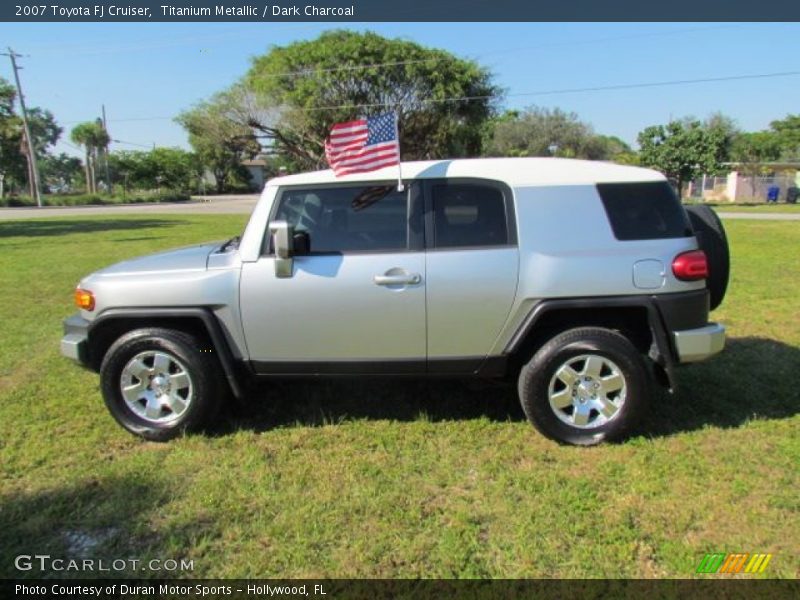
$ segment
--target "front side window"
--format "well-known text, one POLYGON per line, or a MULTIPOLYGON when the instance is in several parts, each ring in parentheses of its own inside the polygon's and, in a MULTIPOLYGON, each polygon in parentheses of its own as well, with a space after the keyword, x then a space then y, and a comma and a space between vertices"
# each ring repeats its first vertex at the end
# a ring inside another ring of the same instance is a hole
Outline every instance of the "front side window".
POLYGON ((442 183, 432 185, 434 244, 436 248, 501 246, 509 244, 507 216, 503 193, 497 187, 479 184, 442 183))
POLYGON ((286 190, 281 196, 274 219, 287 221, 297 231, 304 231, 309 234, 312 254, 323 253, 357 251, 365 252, 376 251, 405 250, 408 244, 408 205, 406 192, 397 192, 396 185, 361 185, 357 187, 340 187, 286 190))

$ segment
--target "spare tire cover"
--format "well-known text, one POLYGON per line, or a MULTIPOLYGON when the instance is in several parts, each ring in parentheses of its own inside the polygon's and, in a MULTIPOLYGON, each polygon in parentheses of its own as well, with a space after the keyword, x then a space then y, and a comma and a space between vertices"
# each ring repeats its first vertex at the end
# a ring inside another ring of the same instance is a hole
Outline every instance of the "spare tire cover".
POLYGON ((707 286, 710 298, 710 309, 713 310, 719 306, 724 299, 729 279, 730 263, 728 242, 722 222, 717 215, 709 206, 687 206, 686 209, 700 247, 705 253, 708 259, 709 273, 707 280, 707 286))

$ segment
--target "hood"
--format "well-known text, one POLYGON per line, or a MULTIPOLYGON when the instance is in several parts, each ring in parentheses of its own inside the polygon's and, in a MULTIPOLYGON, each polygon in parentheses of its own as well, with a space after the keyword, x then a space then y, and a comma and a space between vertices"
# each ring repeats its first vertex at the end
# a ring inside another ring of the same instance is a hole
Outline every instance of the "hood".
POLYGON ((106 276, 115 276, 122 275, 173 272, 205 271, 209 254, 220 246, 222 242, 218 241, 213 243, 181 248, 136 258, 117 263, 98 271, 93 275, 106 276))

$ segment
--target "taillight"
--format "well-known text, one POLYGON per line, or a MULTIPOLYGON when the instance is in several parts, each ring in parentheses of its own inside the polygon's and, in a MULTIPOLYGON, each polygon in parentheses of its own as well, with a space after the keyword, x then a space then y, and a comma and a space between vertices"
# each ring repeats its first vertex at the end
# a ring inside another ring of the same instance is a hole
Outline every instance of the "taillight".
POLYGON ((95 299, 93 293, 90 291, 77 288, 75 291, 75 304, 80 308, 84 310, 90 311, 94 310, 95 306, 95 299))
POLYGON ((693 281, 708 278, 708 264, 706 254, 701 250, 695 250, 680 254, 673 259, 672 266, 673 272, 676 278, 685 281, 693 281))

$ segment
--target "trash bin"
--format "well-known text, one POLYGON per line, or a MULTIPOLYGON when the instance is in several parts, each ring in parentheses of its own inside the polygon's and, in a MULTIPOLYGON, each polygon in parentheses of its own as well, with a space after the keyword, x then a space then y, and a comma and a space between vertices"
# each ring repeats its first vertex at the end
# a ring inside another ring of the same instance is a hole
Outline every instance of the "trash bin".
POLYGON ((797 203, 798 195, 800 195, 800 188, 796 187, 790 187, 787 191, 787 203, 791 203, 793 204, 797 203))
POLYGON ((776 203, 778 200, 780 189, 778 186, 770 186, 767 191, 767 203, 776 203))

